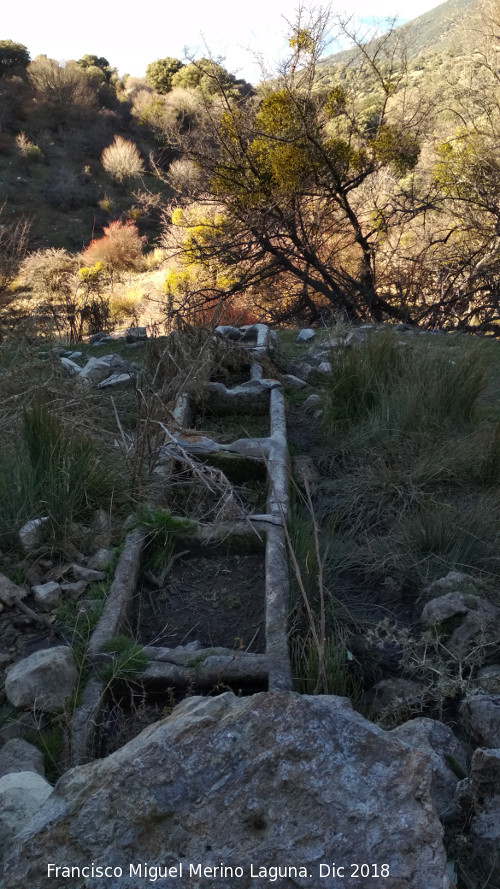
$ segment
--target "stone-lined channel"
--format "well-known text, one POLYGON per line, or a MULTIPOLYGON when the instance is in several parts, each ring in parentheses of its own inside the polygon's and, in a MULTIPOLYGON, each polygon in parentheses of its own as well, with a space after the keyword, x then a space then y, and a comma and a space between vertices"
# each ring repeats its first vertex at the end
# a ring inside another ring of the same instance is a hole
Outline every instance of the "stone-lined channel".
POLYGON ((243 520, 194 526, 176 537, 171 569, 160 587, 151 586, 142 567, 146 536, 137 529, 128 534, 103 613, 91 638, 88 653, 94 671, 86 687, 72 724, 71 761, 74 766, 107 751, 98 731, 110 706, 98 671, 108 656, 102 650, 108 640, 118 634, 131 634, 147 657, 147 666, 134 676, 133 686, 120 698, 125 712, 130 708, 130 694, 141 697, 141 705, 161 717, 163 705, 173 704, 186 693, 213 694, 230 689, 240 694, 293 688, 287 636, 289 581, 284 525, 288 507, 288 458, 284 395, 280 382, 264 378, 259 358, 269 352, 271 334, 266 324, 243 328, 218 328, 215 334, 237 341, 249 351, 249 378, 231 387, 216 381, 207 384, 205 408, 231 427, 235 417, 268 416, 268 434, 257 437, 243 436, 225 444, 191 430, 196 411, 186 393, 179 398, 174 413, 175 425, 169 431, 160 459, 165 463, 187 457, 223 470, 227 478, 266 480, 267 494, 264 512, 249 511, 243 520))

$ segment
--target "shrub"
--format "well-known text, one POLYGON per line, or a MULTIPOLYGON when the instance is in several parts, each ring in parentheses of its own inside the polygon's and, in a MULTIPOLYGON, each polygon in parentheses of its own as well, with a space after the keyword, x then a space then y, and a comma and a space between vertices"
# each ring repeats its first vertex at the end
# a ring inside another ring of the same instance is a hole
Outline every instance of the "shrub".
POLYGON ((97 106, 96 87, 82 69, 75 63, 68 63, 62 67, 54 60, 39 55, 28 67, 28 76, 37 94, 36 99, 38 107, 42 112, 47 125, 51 127, 75 125, 82 126, 85 117, 94 112, 97 106))
POLYGON ((40 148, 29 140, 23 132, 21 132, 16 137, 15 142, 21 157, 31 162, 40 163, 44 161, 44 155, 40 148))
POLYGON ((124 491, 124 483, 114 454, 113 461, 99 454, 89 439, 67 427, 42 404, 35 404, 23 413, 21 435, 14 454, 4 450, 0 451, 0 545, 16 545, 16 529, 28 519, 43 515, 49 517, 49 522, 44 523, 43 533, 50 545, 62 548, 71 535, 73 523, 88 521, 96 508, 108 508, 116 500, 117 491, 124 491))
POLYGON ((120 183, 127 179, 140 176, 144 171, 143 164, 138 150, 135 144, 117 135, 111 145, 104 149, 101 156, 101 162, 106 172, 116 181, 120 183))
POLYGON ((143 262, 143 249, 145 238, 140 236, 136 226, 133 222, 129 221, 123 223, 117 220, 103 229, 104 233, 102 238, 92 240, 88 246, 82 254, 82 260, 86 266, 93 266, 99 261, 111 271, 134 269, 140 268, 143 262))

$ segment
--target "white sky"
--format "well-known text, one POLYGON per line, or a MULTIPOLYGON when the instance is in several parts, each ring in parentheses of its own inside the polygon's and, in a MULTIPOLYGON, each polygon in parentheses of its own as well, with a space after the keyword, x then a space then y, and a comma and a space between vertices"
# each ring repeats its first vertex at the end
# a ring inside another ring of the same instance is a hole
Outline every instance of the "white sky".
MULTIPOLYGON (((85 0, 79 4, 67 0, 3 0, 0 15, 0 39, 11 39, 27 46, 32 58, 43 53, 58 60, 77 59, 86 53, 103 56, 123 74, 143 76, 148 63, 162 57, 169 56, 184 59, 186 46, 195 56, 206 55, 204 43, 208 46, 213 57, 223 56, 228 70, 254 83, 261 79, 253 54, 260 51, 269 62, 276 62, 282 55, 287 27, 284 18, 292 21, 300 0, 175 0, 148 0, 85 0)), ((378 19, 398 15, 401 22, 414 18, 440 4, 434 0, 377 0, 376 7, 367 0, 341 0, 334 8, 362 18, 376 15, 378 19)))

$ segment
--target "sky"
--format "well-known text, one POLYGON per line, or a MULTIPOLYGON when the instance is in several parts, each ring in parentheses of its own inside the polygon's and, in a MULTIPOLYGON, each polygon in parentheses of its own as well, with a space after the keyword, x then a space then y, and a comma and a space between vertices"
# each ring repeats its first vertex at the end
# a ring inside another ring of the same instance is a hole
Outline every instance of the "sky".
MULTIPOLYGON (((226 69, 255 84, 261 77, 255 54, 261 53, 269 65, 278 61, 286 46, 287 21, 293 21, 300 0, 176 0, 87 0, 78 4, 69 0, 4 0, 0 14, 0 39, 10 39, 26 45, 32 58, 41 53, 61 61, 78 58, 87 53, 103 56, 124 75, 143 76, 148 63, 168 55, 185 61, 186 50, 195 57, 207 54, 207 46, 213 58, 224 57, 226 69)), ((440 4, 434 0, 377 0, 377 18, 398 16, 398 24, 410 20, 440 4)), ((335 10, 367 20, 374 14, 373 3, 368 0, 341 0, 335 10)), ((331 53, 340 47, 332 46, 331 53)))

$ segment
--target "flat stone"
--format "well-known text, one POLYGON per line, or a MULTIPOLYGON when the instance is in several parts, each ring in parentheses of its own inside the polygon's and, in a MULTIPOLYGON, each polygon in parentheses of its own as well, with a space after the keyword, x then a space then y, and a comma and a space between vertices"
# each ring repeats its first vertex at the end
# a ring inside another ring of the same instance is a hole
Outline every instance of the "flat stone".
POLYGON ((123 388, 135 385, 135 375, 130 373, 115 373, 98 383, 96 387, 100 389, 117 388, 123 388))
POLYGON ((78 580, 82 580, 87 582, 100 581, 106 579, 106 574, 102 571, 96 570, 92 568, 82 566, 75 563, 71 565, 73 576, 78 580))
POLYGON ((292 374, 284 374, 283 379, 287 386, 292 389, 299 390, 305 388, 307 384, 304 380, 292 374))
POLYGON ((80 374, 82 368, 72 360, 66 357, 61 357, 60 362, 65 371, 71 376, 80 374))

